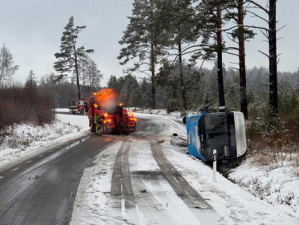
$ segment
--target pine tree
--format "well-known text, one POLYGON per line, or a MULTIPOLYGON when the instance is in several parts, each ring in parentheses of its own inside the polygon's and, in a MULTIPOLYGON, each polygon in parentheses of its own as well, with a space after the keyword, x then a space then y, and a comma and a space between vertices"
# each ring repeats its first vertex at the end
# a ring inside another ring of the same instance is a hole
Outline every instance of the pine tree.
POLYGON ((36 77, 33 71, 34 70, 30 70, 30 71, 25 84, 26 98, 27 96, 28 101, 30 104, 34 104, 38 102, 38 89, 36 79, 36 77))
POLYGON ((119 94, 121 90, 121 87, 119 83, 117 78, 115 77, 117 76, 111 75, 107 83, 107 85, 108 87, 113 89, 119 94))
POLYGON ((122 39, 118 42, 122 45, 126 45, 121 50, 118 59, 121 60, 120 64, 124 65, 130 61, 134 62, 134 64, 130 71, 143 70, 141 69, 144 65, 146 68, 142 71, 147 71, 150 73, 145 73, 150 76, 151 84, 151 107, 156 108, 156 68, 162 56, 166 53, 162 47, 162 46, 166 46, 162 42, 165 41, 163 29, 161 28, 163 21, 159 20, 157 12, 157 4, 161 1, 157 0, 134 0, 133 7, 132 16, 129 17, 130 21, 124 33, 122 39), (137 62, 133 61, 137 58, 137 62))
POLYGON ((222 54, 225 49, 223 38, 223 25, 226 21, 222 14, 222 12, 226 5, 226 1, 220 0, 202 0, 197 4, 196 9, 196 17, 198 20, 198 24, 196 32, 196 35, 201 38, 200 44, 190 47, 191 48, 199 48, 192 57, 193 62, 199 58, 201 58, 204 60, 208 60, 214 58, 216 52, 218 82, 218 86, 219 106, 225 106, 224 86, 223 77, 223 63, 222 54))
POLYGON ((81 97, 80 87, 79 74, 79 59, 83 57, 88 53, 93 53, 94 51, 93 49, 89 49, 85 50, 84 46, 77 47, 77 43, 78 35, 81 30, 86 28, 86 26, 76 26, 75 28, 74 22, 74 18, 75 17, 71 16, 68 23, 65 27, 65 31, 64 31, 61 39, 60 52, 55 53, 55 57, 59 60, 53 64, 56 71, 60 73, 58 79, 60 79, 68 73, 72 71, 75 73, 78 93, 78 99, 82 98, 81 97))
POLYGON ((244 19, 246 12, 244 8, 245 3, 247 3, 247 0, 232 0, 228 2, 228 10, 225 16, 231 20, 236 23, 236 28, 233 29, 231 33, 233 40, 237 39, 238 49, 237 47, 239 61, 240 91, 240 98, 241 112, 243 112, 245 118, 248 119, 247 96, 246 72, 245 53, 245 41, 254 37, 255 33, 251 30, 244 23, 244 19))
POLYGON ((217 71, 219 106, 225 106, 224 86, 223 75, 223 56, 222 56, 225 46, 223 39, 223 25, 225 22, 222 12, 225 6, 226 1, 216 0, 201 0, 196 7, 197 12, 196 17, 198 20, 197 32, 199 37, 201 37, 201 43, 196 46, 199 50, 195 54, 192 59, 195 60, 199 57, 204 60, 208 60, 214 58, 216 53, 217 71))
MULTIPOLYGON (((139 85, 135 76, 130 75, 126 75, 128 76, 122 77, 118 80, 120 80, 121 89, 120 96, 122 100, 123 103, 127 106, 136 106, 138 105, 134 105, 134 101, 136 102, 136 98, 133 102, 133 96, 134 98, 137 97, 133 95, 139 90, 139 85)), ((140 99, 140 96, 139 97, 140 99)))
POLYGON ((256 1, 248 0, 253 6, 258 8, 264 12, 268 17, 268 19, 266 19, 253 12, 254 15, 260 18, 268 23, 268 28, 261 27, 257 27, 255 28, 259 28, 266 37, 268 40, 269 50, 269 54, 268 54, 261 52, 268 57, 269 61, 269 93, 270 107, 271 105, 273 111, 273 115, 276 116, 278 113, 278 93, 277 70, 277 30, 276 26, 277 22, 276 17, 276 8, 277 0, 269 0, 268 3, 267 7, 263 7, 260 3, 256 1))
POLYGON ((141 83, 140 85, 140 89, 142 94, 141 98, 143 99, 143 107, 147 108, 150 107, 151 103, 150 95, 151 91, 151 85, 147 80, 146 78, 143 78, 141 83))
POLYGON ((25 87, 29 86, 27 87, 32 86, 37 86, 36 78, 35 74, 33 70, 31 70, 30 69, 29 74, 26 81, 25 86, 25 87))
MULTIPOLYGON (((168 40, 164 41, 165 47, 169 47, 177 52, 176 56, 172 63, 167 66, 172 66, 176 71, 176 66, 179 70, 179 76, 178 78, 180 86, 181 103, 179 108, 183 111, 183 114, 185 114, 187 107, 186 90, 184 78, 185 76, 183 68, 183 64, 184 44, 191 43, 196 41, 197 37, 192 34, 196 24, 194 18, 194 11, 190 0, 171 0, 169 1, 160 1, 158 5, 158 10, 160 19, 163 23, 166 35, 163 36, 168 40)), ((171 73, 172 71, 164 65, 166 71, 162 72, 164 73, 167 71, 171 73)))
POLYGON ((200 20, 198 28, 198 32, 202 34, 202 41, 199 46, 203 49, 205 53, 197 53, 194 57, 195 60, 199 56, 204 59, 214 58, 214 52, 216 53, 218 81, 219 105, 225 105, 223 74, 223 66, 222 57, 223 53, 231 54, 239 57, 240 87, 241 110, 246 118, 248 117, 247 102, 246 79, 245 49, 245 41, 254 37, 254 33, 244 24, 244 14, 245 16, 244 4, 248 2, 247 0, 202 0, 197 6, 198 15, 197 16, 200 20), (237 39, 238 47, 225 46, 225 43, 222 37, 224 32, 231 35, 233 39, 237 39), (224 27, 223 24, 229 21, 231 21, 237 24, 230 27, 224 27), (209 42, 214 39, 214 45, 209 42), (232 50, 238 53, 231 52, 232 50))

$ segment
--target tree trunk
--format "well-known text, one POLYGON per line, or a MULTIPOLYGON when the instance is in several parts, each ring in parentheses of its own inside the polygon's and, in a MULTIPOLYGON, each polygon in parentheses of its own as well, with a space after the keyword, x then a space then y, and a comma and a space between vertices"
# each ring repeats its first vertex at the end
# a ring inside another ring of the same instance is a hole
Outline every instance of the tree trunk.
MULTIPOLYGON (((150 103, 152 108, 155 109, 156 107, 156 87, 155 82, 156 84, 155 73, 156 54, 155 48, 156 46, 156 40, 154 32, 155 30, 153 25, 152 24, 150 30, 151 34, 151 38, 150 43, 151 47, 150 52, 150 63, 151 81, 151 103, 150 103)), ((151 0, 150 1, 151 10, 150 15, 152 21, 154 18, 154 11, 153 13, 154 6, 154 2, 155 1, 151 0)))
POLYGON ((178 50, 179 58, 178 56, 179 62, 179 66, 180 78, 181 88, 181 92, 182 98, 183 108, 185 112, 187 111, 186 94, 184 80, 183 67, 182 56, 181 41, 179 41, 178 44, 178 50))
POLYGON ((221 10, 219 5, 217 8, 217 35, 216 33, 217 39, 217 65, 218 83, 219 101, 219 106, 225 106, 224 86, 223 77, 223 70, 222 63, 223 65, 222 58, 222 53, 223 49, 222 42, 222 35, 221 14, 221 10))
POLYGON ((156 96, 155 79, 155 55, 154 46, 155 45, 151 44, 150 63, 151 79, 151 106, 154 110, 156 107, 156 96))
POLYGON ((73 44, 74 58, 75 67, 76 79, 77 87, 78 95, 78 99, 81 99, 80 84, 79 79, 79 75, 78 62, 77 51, 74 39, 72 43, 73 44))
POLYGON ((269 78, 269 90, 270 104, 272 107, 273 113, 276 114, 278 113, 278 98, 277 77, 277 52, 276 23, 276 4, 277 0, 270 0, 269 3, 269 73, 270 71, 269 78))
POLYGON ((248 105, 247 101, 246 80, 246 74, 245 53, 245 48, 244 27, 244 7, 243 9, 244 0, 238 0, 238 27, 239 25, 238 31, 239 51, 239 64, 240 84, 240 93, 241 107, 241 111, 244 115, 245 119, 248 119, 248 110, 247 105, 248 105))
POLYGON ((77 57, 75 53, 75 67, 76 77, 77 85, 78 95, 78 99, 81 99, 81 93, 80 89, 79 76, 78 66, 77 57))

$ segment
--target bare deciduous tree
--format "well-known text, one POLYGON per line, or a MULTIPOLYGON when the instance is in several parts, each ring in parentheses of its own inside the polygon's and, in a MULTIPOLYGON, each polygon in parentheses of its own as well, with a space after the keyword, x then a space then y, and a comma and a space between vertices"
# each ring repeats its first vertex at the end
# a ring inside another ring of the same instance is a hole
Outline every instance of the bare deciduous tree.
POLYGON ((98 69, 97 65, 94 60, 93 60, 88 56, 86 55, 79 63, 78 65, 80 74, 81 75, 80 78, 82 81, 83 86, 87 86, 91 89, 96 88, 94 89, 99 89, 100 87, 100 81, 102 80, 103 76, 103 75, 99 69, 98 69))
POLYGON ((8 48, 4 44, 2 48, 0 50, 0 84, 1 84, 6 80, 10 79, 18 69, 19 67, 18 65, 14 65, 13 57, 8 48))

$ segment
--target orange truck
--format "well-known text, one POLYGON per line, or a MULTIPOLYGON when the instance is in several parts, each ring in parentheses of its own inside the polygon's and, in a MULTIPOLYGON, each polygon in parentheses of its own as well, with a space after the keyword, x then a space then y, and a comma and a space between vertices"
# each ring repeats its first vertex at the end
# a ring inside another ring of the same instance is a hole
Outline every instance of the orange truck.
POLYGON ((115 90, 108 88, 106 88, 94 93, 87 99, 88 115, 89 121, 89 125, 92 131, 99 135, 106 134, 117 133, 121 133, 128 134, 132 132, 136 131, 136 125, 137 119, 134 117, 133 112, 129 112, 123 107, 122 103, 118 103, 118 96, 115 90))

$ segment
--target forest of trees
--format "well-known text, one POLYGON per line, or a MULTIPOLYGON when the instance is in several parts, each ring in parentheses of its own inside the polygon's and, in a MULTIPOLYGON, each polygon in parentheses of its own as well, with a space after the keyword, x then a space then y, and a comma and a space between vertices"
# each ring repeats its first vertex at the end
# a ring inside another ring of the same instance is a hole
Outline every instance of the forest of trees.
MULTIPOLYGON (((231 110, 239 110, 243 112, 246 118, 254 119, 260 116, 262 112, 269 112, 270 117, 285 114, 293 122, 298 123, 299 119, 297 115, 298 109, 298 72, 277 73, 276 32, 276 1, 269 0, 269 5, 250 0, 193 0, 170 0, 166 1, 156 0, 134 0, 132 14, 129 18, 129 23, 120 41, 121 48, 118 57, 120 64, 127 64, 128 68, 124 75, 116 74, 110 76, 107 86, 115 89, 126 106, 146 108, 164 108, 169 112, 180 111, 183 116, 189 111, 197 112, 202 110, 217 111, 219 106, 224 105, 231 110), (253 39, 258 32, 264 34, 269 43, 268 52, 260 50, 262 54, 269 58, 269 66, 260 68, 246 68, 246 49, 245 42, 253 39), (226 54, 234 55, 238 61, 236 68, 226 67, 222 61, 226 54), (244 24, 244 18, 248 15, 253 15, 262 20, 264 26, 252 24, 244 24), (208 69, 203 66, 206 61, 214 62, 214 69, 208 69), (224 36, 229 37, 230 43, 224 40, 224 36)), ((33 71, 29 72, 26 87, 9 87, 7 82, 18 69, 8 48, 4 44, 1 50, 1 60, 0 81, 1 89, 5 90, 11 88, 26 88, 30 82, 35 84, 30 87, 41 95, 51 99, 50 107, 66 107, 69 100, 88 97, 91 93, 107 85, 101 83, 103 76, 95 61, 89 55, 95 51, 78 46, 79 33, 87 26, 75 26, 75 18, 71 16, 62 33, 60 51, 54 54, 57 60, 54 64, 54 68, 58 74, 48 74, 37 80, 33 71)))
POLYGON ((128 17, 130 21, 119 42, 122 46, 118 57, 121 65, 128 65, 127 76, 117 79, 111 76, 108 86, 117 87, 126 104, 135 103, 135 97, 141 90, 144 107, 154 108, 166 108, 168 112, 180 111, 182 116, 191 111, 197 112, 202 110, 217 111, 219 106, 225 106, 231 110, 240 110, 248 121, 247 126, 247 133, 249 138, 264 147, 270 145, 276 149, 290 144, 294 146, 299 125, 298 72, 290 73, 279 73, 277 67, 279 60, 277 50, 277 33, 282 27, 277 27, 278 21, 276 17, 277 6, 277 0, 268 0, 262 1, 246 0, 134 0, 132 14, 128 17), (267 41, 268 45, 266 49, 255 49, 268 59, 268 66, 261 68, 246 68, 246 42, 253 40, 257 34, 262 34, 267 41), (131 88, 135 93, 127 96, 125 80, 131 85, 132 76, 145 74, 143 80, 139 82, 139 88, 131 88), (235 56, 237 62, 235 68, 225 67, 223 60, 227 55, 235 56), (259 21, 254 24, 245 24, 245 16, 255 17, 259 21), (215 62, 212 70, 205 69, 203 65, 206 61, 215 62))
MULTIPOLYGON (((186 66, 183 66, 183 72, 189 76, 185 76, 186 94, 186 102, 187 108, 191 111, 198 112, 204 110, 211 112, 218 111, 217 72, 217 68, 211 69, 212 70, 203 68, 195 70, 192 70, 186 66)), ((151 104, 150 98, 151 90, 151 83, 145 78, 140 80, 131 75, 121 77, 111 76, 107 84, 107 86, 115 89, 120 95, 121 100, 126 106, 133 107, 150 108, 151 104)), ((249 77, 247 78, 248 104, 251 118, 257 117, 258 111, 261 112, 267 108, 269 99, 268 88, 269 73, 268 68, 263 67, 255 68, 245 70, 249 77)), ((299 102, 298 94, 299 86, 299 70, 295 72, 278 72, 278 82, 280 114, 289 114, 293 112, 295 117, 295 112, 299 102)), ((179 70, 172 72, 172 77, 165 80, 162 78, 157 78, 156 99, 157 109, 166 108, 168 112, 180 111, 181 102, 180 93, 180 83, 178 82, 179 74, 179 70)), ((223 67, 224 81, 224 85, 226 105, 229 110, 240 110, 240 105, 239 73, 233 67, 227 68, 223 67)))
POLYGON ((276 0, 265 1, 265 6, 259 2, 248 0, 176 0, 163 1, 159 0, 134 0, 133 9, 130 21, 120 41, 122 48, 118 57, 121 64, 131 63, 131 67, 127 72, 134 74, 142 72, 146 74, 151 85, 150 100, 150 106, 153 108, 157 107, 157 88, 160 79, 166 85, 171 82, 177 72, 176 82, 180 84, 180 89, 175 95, 180 98, 179 110, 184 113, 189 110, 187 102, 188 77, 190 74, 183 68, 189 65, 190 71, 196 70, 191 67, 198 62, 215 61, 217 76, 217 89, 219 106, 226 105, 224 85, 224 74, 223 59, 227 53, 236 56, 239 60, 237 69, 239 77, 239 99, 240 109, 248 119, 247 84, 246 65, 245 61, 246 49, 245 42, 253 38, 259 31, 266 36, 269 44, 269 53, 260 52, 269 58, 269 80, 268 84, 269 98, 268 102, 271 107, 274 117, 278 112, 277 67, 276 30, 276 0), (265 25, 244 24, 244 17, 249 14, 259 18, 265 25), (224 40, 225 35, 230 41, 224 40))
POLYGON ((54 63, 54 68, 59 74, 52 73, 45 75, 38 79, 33 70, 30 70, 26 80, 25 85, 13 83, 13 76, 20 67, 14 63, 13 55, 5 45, 0 49, 0 100, 1 104, 0 113, 0 134, 5 131, 8 126, 23 123, 31 123, 39 125, 53 122, 54 118, 54 108, 61 107, 68 107, 68 101, 76 99, 85 98, 89 96, 92 92, 100 89, 100 83, 102 79, 102 75, 95 62, 88 54, 95 52, 91 49, 86 49, 82 46, 77 48, 78 33, 86 26, 74 26, 74 17, 70 17, 62 36, 61 40, 60 51, 54 54, 58 61, 54 63))

